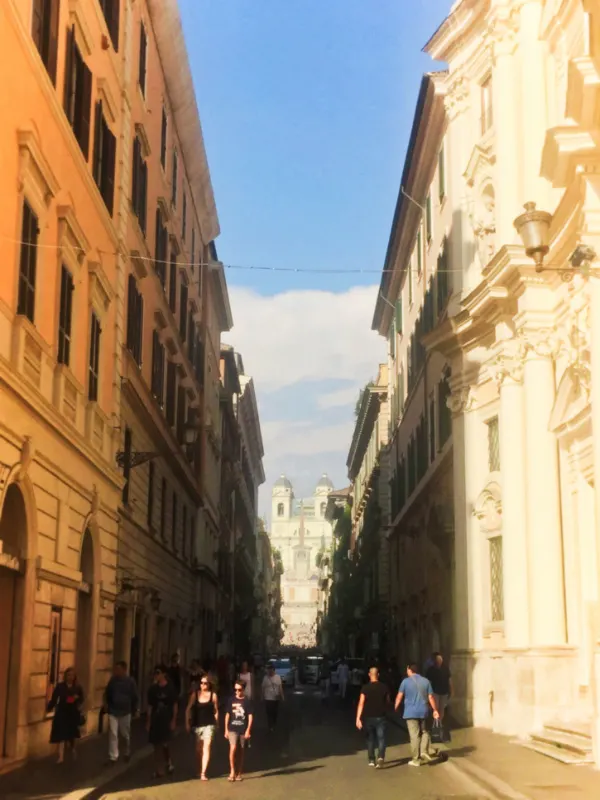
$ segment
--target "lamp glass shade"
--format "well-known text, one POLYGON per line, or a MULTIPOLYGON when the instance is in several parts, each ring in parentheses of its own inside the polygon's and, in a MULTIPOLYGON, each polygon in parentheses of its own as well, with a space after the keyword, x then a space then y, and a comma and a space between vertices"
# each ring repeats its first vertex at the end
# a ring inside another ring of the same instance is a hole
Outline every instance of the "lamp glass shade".
POLYGON ((547 253, 549 249, 549 232, 552 216, 547 212, 537 210, 535 203, 530 202, 525 204, 525 213, 516 218, 514 222, 515 227, 523 242, 526 252, 530 256, 537 253, 547 253))

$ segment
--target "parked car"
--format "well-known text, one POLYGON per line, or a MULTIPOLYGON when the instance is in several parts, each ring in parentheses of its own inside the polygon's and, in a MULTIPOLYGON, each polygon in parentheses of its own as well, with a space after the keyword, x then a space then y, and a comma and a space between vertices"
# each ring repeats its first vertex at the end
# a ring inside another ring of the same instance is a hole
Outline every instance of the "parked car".
POLYGON ((289 686, 293 687, 295 685, 296 669, 295 667, 289 658, 282 658, 269 661, 274 666, 275 672, 281 679, 284 687, 289 686))
POLYGON ((303 666, 303 679, 308 684, 318 684, 320 675, 321 665, 323 658, 320 656, 309 656, 304 659, 303 666))

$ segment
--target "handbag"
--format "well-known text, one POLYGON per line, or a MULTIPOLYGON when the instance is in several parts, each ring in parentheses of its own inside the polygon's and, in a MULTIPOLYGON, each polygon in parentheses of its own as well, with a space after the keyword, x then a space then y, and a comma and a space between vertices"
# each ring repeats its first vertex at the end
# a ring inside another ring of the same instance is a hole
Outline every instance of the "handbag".
POLYGON ((434 744, 443 744, 445 740, 445 736, 442 721, 438 719, 439 720, 434 720, 433 725, 431 732, 431 742, 434 744))

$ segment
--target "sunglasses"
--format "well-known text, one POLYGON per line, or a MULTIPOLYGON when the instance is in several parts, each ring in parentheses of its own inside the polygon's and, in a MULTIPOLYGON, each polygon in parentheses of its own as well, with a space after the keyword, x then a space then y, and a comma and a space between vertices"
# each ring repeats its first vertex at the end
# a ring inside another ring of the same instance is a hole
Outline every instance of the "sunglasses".
POLYGON ((201 680, 200 683, 200 685, 208 685, 208 681, 206 680, 201 680))

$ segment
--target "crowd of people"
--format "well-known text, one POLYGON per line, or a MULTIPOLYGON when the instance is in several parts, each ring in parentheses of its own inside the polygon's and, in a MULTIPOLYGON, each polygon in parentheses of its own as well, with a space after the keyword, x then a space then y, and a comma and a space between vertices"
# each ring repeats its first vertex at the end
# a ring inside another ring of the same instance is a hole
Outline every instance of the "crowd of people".
MULTIPOLYGON (((241 781, 243 777, 244 753, 250 742, 253 727, 256 672, 245 660, 237 668, 230 660, 222 657, 216 661, 194 659, 187 671, 181 666, 179 654, 173 654, 169 665, 158 664, 153 671, 152 682, 147 692, 146 728, 149 742, 154 747, 154 779, 172 774, 175 770, 171 750, 171 738, 180 722, 195 740, 198 778, 203 781, 207 780, 213 742, 221 728, 229 746, 230 781, 241 781)), ((131 723, 140 712, 140 697, 135 680, 129 675, 126 662, 120 661, 115 664, 112 675, 105 688, 100 725, 102 730, 104 717, 108 719, 108 765, 117 763, 121 754, 126 763, 131 757, 131 723)), ((65 669, 62 681, 57 684, 48 703, 48 712, 54 712, 50 741, 57 745, 58 763, 63 763, 66 755, 76 759, 76 743, 86 722, 84 711, 85 696, 74 669, 65 669)), ((285 698, 281 679, 275 672, 272 664, 268 664, 260 685, 260 693, 264 703, 269 731, 273 730, 277 722, 279 705, 285 698)))

